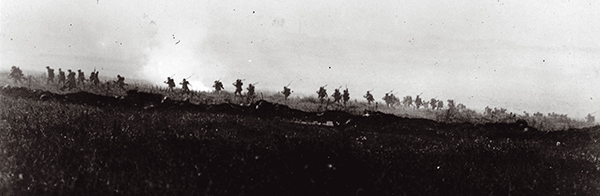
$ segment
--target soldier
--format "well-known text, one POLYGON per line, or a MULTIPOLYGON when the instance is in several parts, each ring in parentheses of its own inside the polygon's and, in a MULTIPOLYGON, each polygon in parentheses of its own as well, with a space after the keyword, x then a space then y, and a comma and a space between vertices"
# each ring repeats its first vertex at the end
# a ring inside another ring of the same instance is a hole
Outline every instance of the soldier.
POLYGON ((13 79, 14 83, 21 83, 23 82, 21 80, 24 76, 22 72, 19 67, 13 66, 11 68, 11 73, 10 71, 9 77, 11 77, 13 79))
POLYGON ((412 96, 405 96, 403 100, 403 103, 405 107, 410 107, 412 105, 413 99, 412 101, 412 96))
POLYGON ((371 91, 367 91, 366 95, 364 95, 364 98, 366 98, 368 102, 368 104, 372 104, 370 103, 374 101, 373 95, 369 92, 371 91))
POLYGON ((214 80, 214 84, 213 87, 215 88, 215 92, 220 93, 220 91, 224 89, 224 87, 221 81, 220 80, 216 80, 215 82, 214 80))
POLYGON ((284 96, 284 98, 286 101, 291 93, 291 89, 286 86, 282 87, 284 88, 283 92, 282 92, 284 96))
POLYGON ((334 102, 339 103, 342 98, 342 94, 340 93, 339 89, 335 89, 333 95, 332 95, 334 99, 334 102))
POLYGON ((79 68, 78 70, 78 76, 77 80, 78 79, 77 83, 82 85, 83 87, 85 80, 84 72, 82 72, 79 68))
POLYGON ((117 75, 117 81, 115 82, 119 88, 122 88, 120 89, 125 90, 125 87, 124 86, 128 84, 125 84, 124 79, 125 81, 125 77, 123 77, 119 75, 117 75))
POLYGON ((182 86, 183 93, 190 93, 190 91, 188 87, 189 84, 191 87, 191 84, 184 78, 182 82, 180 83, 182 86))
POLYGON ((438 103, 437 108, 438 110, 442 109, 444 104, 443 105, 443 101, 439 100, 437 102, 437 105, 438 103))
POLYGON ((248 89, 247 87, 248 92, 247 93, 247 97, 248 101, 251 101, 249 102, 253 101, 253 100, 255 96, 255 86, 253 84, 249 84, 248 89))
POLYGON ((52 69, 48 66, 46 66, 48 73, 47 84, 52 84, 54 81, 55 74, 54 73, 54 69, 52 69))
POLYGON ((163 82, 168 85, 168 91, 174 91, 173 87, 174 89, 176 85, 176 83, 175 85, 174 79, 173 79, 170 77, 168 77, 166 81, 163 82))
POLYGON ((95 71, 94 78, 94 85, 97 85, 95 86, 99 85, 100 81, 99 80, 99 71, 95 71))
POLYGON ((437 105, 437 100, 434 98, 432 98, 429 103, 430 103, 432 111, 433 110, 435 110, 437 105))
POLYGON ((66 88, 67 86, 68 90, 70 90, 74 88, 76 88, 76 80, 75 78, 76 74, 69 69, 68 71, 67 77, 66 88))
POLYGON ((422 104, 423 104, 421 99, 418 94, 415 99, 415 105, 418 110, 419 108, 422 104))
POLYGON ((349 100, 350 99, 349 94, 349 92, 347 88, 343 91, 343 93, 342 98, 343 96, 343 102, 345 106, 346 104, 349 100))
POLYGON ((382 99, 385 101, 387 107, 390 107, 391 102, 390 98, 391 98, 389 95, 389 93, 386 93, 382 99))
POLYGON ((242 96, 241 91, 242 93, 242 88, 243 84, 241 79, 237 79, 235 83, 233 83, 233 86, 237 87, 236 88, 235 93, 234 91, 234 96, 238 94, 239 94, 240 98, 242 96))
POLYGON ((317 91, 318 97, 321 103, 322 103, 327 96, 328 96, 326 92, 325 86, 321 86, 323 87, 319 87, 321 88, 317 91))
POLYGON ((57 83, 60 84, 62 83, 64 86, 65 82, 65 78, 66 80, 65 73, 65 72, 60 69, 62 68, 59 68, 58 81, 57 83))

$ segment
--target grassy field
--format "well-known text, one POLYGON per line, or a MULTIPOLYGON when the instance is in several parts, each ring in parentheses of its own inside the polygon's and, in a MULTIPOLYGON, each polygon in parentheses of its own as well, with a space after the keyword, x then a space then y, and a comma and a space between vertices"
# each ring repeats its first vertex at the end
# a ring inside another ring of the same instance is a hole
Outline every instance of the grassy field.
MULTIPOLYGON (((441 122, 427 122, 407 119, 389 124, 345 127, 334 127, 300 124, 277 118, 264 119, 255 116, 179 110, 147 110, 137 107, 100 107, 34 99, 18 98, 0 94, 0 195, 600 195, 600 127, 569 129, 546 118, 535 119, 531 125, 551 127, 546 129, 564 131, 515 131, 514 127, 504 124, 488 124, 482 116, 467 110, 448 118, 448 111, 417 110, 409 108, 384 108, 353 101, 349 105, 321 104, 312 97, 285 99, 279 94, 263 92, 259 98, 307 111, 341 110, 360 115, 365 109, 377 110, 402 116, 433 119, 441 122)), ((189 99, 192 103, 213 104, 221 103, 246 104, 244 100, 234 98, 228 91, 220 94, 203 92, 187 95, 136 82, 128 87, 166 95, 175 100, 189 99)), ((43 76, 37 76, 29 83, 19 84, 26 87, 59 93, 70 93, 82 90, 106 96, 124 96, 126 92, 104 87, 79 89, 68 92, 43 84, 43 76)), ((0 78, 0 85, 10 84, 7 78, 0 78)))
POLYGON ((514 133, 500 125, 475 125, 468 123, 423 125, 418 123, 402 122, 381 126, 335 128, 325 126, 305 125, 274 119, 262 119, 255 116, 183 111, 149 111, 137 108, 96 107, 0 96, 0 156, 0 191, 6 195, 576 195, 600 195, 600 151, 598 127, 567 131, 514 133))

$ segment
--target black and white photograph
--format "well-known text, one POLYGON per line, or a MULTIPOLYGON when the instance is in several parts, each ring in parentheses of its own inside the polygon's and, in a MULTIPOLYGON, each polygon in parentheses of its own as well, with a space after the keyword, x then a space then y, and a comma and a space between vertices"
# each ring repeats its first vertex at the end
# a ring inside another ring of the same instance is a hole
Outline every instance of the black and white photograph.
POLYGON ((600 112, 600 2, 589 0, 463 0, 447 1, 425 0, 301 0, 279 1, 243 0, 57 0, 53 1, 0 0, 0 196, 57 195, 475 195, 600 195, 600 124, 594 119, 600 112))

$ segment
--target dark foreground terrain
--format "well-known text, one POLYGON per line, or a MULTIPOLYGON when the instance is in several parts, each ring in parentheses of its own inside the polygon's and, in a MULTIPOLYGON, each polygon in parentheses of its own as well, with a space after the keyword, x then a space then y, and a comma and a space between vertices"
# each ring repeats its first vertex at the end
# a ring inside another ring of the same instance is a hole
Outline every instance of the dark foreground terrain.
POLYGON ((250 106, 240 106, 228 104, 212 105, 196 105, 181 101, 165 100, 158 96, 131 93, 126 97, 107 97, 85 93, 59 95, 19 88, 3 88, 0 94, 0 195, 600 195, 600 127, 542 133, 521 123, 507 124, 445 124, 428 120, 403 118, 372 112, 365 116, 356 116, 340 111, 313 113, 290 109, 285 106, 260 101, 250 106))

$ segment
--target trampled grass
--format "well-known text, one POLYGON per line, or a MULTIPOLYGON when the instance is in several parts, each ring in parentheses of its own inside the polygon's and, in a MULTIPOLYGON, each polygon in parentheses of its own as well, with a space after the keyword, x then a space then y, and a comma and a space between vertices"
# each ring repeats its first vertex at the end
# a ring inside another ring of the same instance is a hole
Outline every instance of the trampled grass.
POLYGON ((503 135, 502 129, 492 126, 488 127, 469 124, 440 124, 434 127, 422 127, 417 124, 395 123, 381 127, 375 126, 335 128, 323 126, 305 125, 274 119, 263 119, 253 116, 198 112, 147 110, 132 108, 98 107, 20 99, 0 95, 0 137, 1 191, 9 195, 576 195, 600 195, 600 152, 598 128, 557 132, 543 132, 527 134, 503 135))

